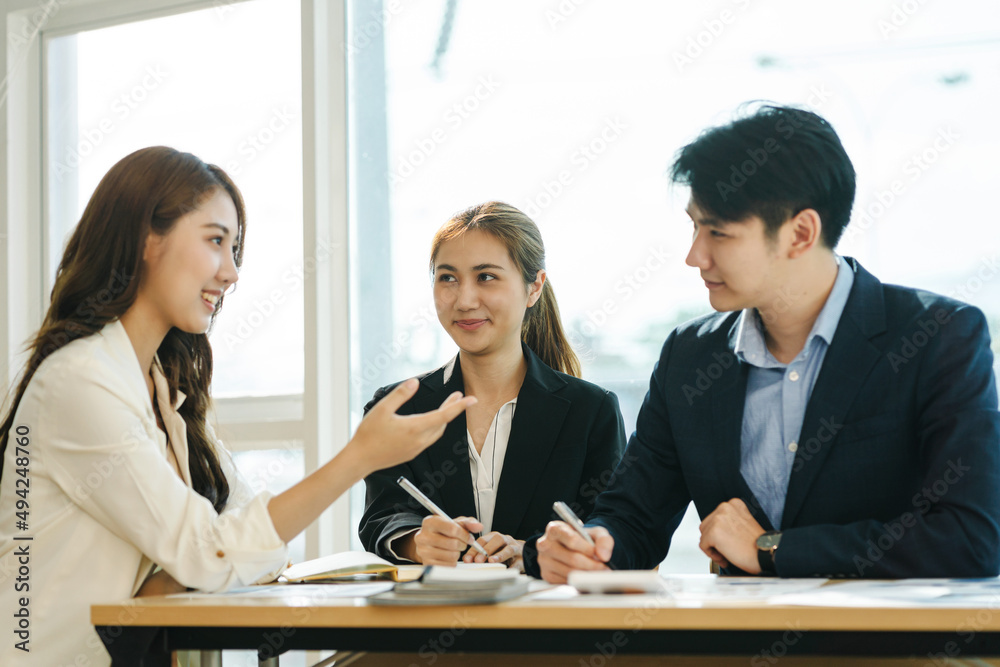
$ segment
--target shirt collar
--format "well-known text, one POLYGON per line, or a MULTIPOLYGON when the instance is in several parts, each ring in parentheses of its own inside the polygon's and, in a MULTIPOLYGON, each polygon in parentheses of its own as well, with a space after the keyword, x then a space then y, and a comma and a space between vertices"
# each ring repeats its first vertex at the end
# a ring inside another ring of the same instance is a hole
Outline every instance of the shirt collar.
MULTIPOLYGON (((852 287, 854 280, 854 271, 839 255, 835 255, 838 271, 833 287, 807 338, 804 350, 809 347, 814 338, 818 337, 825 341, 827 345, 831 344, 852 287)), ((738 329, 734 352, 741 361, 759 367, 784 367, 767 352, 760 316, 756 310, 748 308, 742 311, 737 325, 738 329)))
POLYGON ((443 384, 448 384, 452 376, 455 369, 456 362, 458 361, 458 355, 456 355, 444 366, 443 373, 443 384))

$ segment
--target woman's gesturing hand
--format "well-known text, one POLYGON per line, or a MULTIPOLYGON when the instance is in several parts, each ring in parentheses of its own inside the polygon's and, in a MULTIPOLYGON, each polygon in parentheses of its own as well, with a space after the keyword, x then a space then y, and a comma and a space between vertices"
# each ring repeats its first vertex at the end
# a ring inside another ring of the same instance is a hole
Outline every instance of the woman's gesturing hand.
POLYGON ((436 410, 414 415, 397 415, 396 411, 414 395, 419 385, 417 379, 410 379, 400 384, 374 406, 363 420, 348 445, 357 448, 359 457, 366 462, 369 472, 386 468, 410 460, 442 436, 447 424, 477 400, 473 397, 463 397, 460 391, 453 393, 436 410))

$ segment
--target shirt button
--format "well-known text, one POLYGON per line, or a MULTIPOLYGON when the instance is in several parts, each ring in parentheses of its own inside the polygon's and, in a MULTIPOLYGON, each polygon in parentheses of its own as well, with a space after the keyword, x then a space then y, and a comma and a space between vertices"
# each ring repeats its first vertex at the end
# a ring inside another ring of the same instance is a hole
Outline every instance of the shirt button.
POLYGON ((224 551, 220 550, 219 549, 216 553, 216 556, 219 558, 223 558, 225 555, 224 551))
POLYGON ((789 380, 793 382, 797 381, 800 377, 797 371, 792 370, 788 375, 789 380))
POLYGON ((789 451, 793 453, 797 451, 798 447, 797 443, 795 442, 791 442, 788 446, 789 451))

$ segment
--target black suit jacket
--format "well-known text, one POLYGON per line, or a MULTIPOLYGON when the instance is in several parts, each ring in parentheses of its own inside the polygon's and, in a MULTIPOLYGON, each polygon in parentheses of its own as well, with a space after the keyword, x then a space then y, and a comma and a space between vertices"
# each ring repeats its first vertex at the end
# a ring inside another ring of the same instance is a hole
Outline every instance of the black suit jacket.
MULTIPOLYGON (((557 518, 552 510, 553 501, 563 500, 583 518, 592 511, 595 499, 608 483, 625 447, 624 426, 615 394, 595 385, 548 368, 527 346, 523 348, 528 367, 518 398, 497 492, 492 529, 524 541, 542 532, 549 521, 557 518)), ((477 516, 470 470, 466 421, 464 413, 451 422, 440 439, 408 463, 373 473, 366 478, 366 507, 358 530, 365 549, 386 558, 393 559, 386 547, 387 539, 401 530, 419 527, 427 512, 395 483, 399 475, 407 478, 451 516, 477 516)), ((435 409, 453 392, 465 389, 458 359, 448 383, 444 382, 445 366, 421 377, 418 392, 397 413, 412 414, 435 409)), ((525 549, 525 566, 535 567, 534 540, 525 549)), ((371 409, 395 384, 378 390, 364 411, 371 409)))
POLYGON ((763 528, 784 531, 775 559, 780 576, 949 577, 996 576, 1000 567, 1000 416, 987 325, 981 312, 972 306, 927 292, 883 284, 852 259, 846 259, 856 279, 808 402, 788 487, 781 527, 771 526, 740 472, 741 434, 748 369, 733 353, 739 313, 715 313, 677 328, 666 340, 625 456, 588 523, 607 527, 615 539, 613 563, 622 568, 651 568, 666 555, 671 536, 690 500, 703 518, 728 499, 742 498, 763 528))

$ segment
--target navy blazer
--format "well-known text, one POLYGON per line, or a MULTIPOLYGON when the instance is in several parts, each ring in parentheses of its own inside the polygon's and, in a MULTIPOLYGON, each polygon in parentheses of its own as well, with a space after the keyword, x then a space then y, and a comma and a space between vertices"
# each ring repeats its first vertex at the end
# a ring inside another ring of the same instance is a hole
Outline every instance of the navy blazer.
POLYGON ((606 526, 616 541, 612 562, 620 568, 652 568, 666 555, 673 532, 692 499, 702 519, 731 498, 741 498, 764 529, 784 532, 774 560, 779 576, 948 577, 996 576, 1000 567, 1000 418, 989 334, 984 316, 976 307, 924 291, 883 284, 852 259, 845 258, 856 279, 808 403, 789 482, 781 527, 772 526, 740 473, 741 431, 749 367, 734 355, 739 312, 712 314, 679 327, 666 339, 624 458, 606 492, 601 495, 589 524, 606 526))
MULTIPOLYGON (((527 370, 518 398, 497 492, 492 529, 524 541, 543 532, 548 522, 557 518, 552 509, 553 501, 563 500, 583 518, 592 511, 595 499, 609 481, 625 447, 624 426, 615 394, 598 386, 547 367, 527 346, 523 346, 527 370)), ((366 507, 358 530, 365 550, 392 560, 385 543, 389 537, 401 530, 419 527, 428 512, 408 496, 395 481, 404 475, 452 517, 477 515, 470 469, 466 420, 464 412, 451 422, 440 439, 408 463, 376 472, 366 478, 366 507)), ((451 392, 465 390, 458 358, 448 383, 444 382, 445 366, 421 377, 417 393, 399 410, 398 414, 420 413, 437 408, 451 392)), ((395 384, 378 390, 364 411, 370 410, 395 384)), ((534 541, 524 549, 525 564, 535 565, 534 541)))

